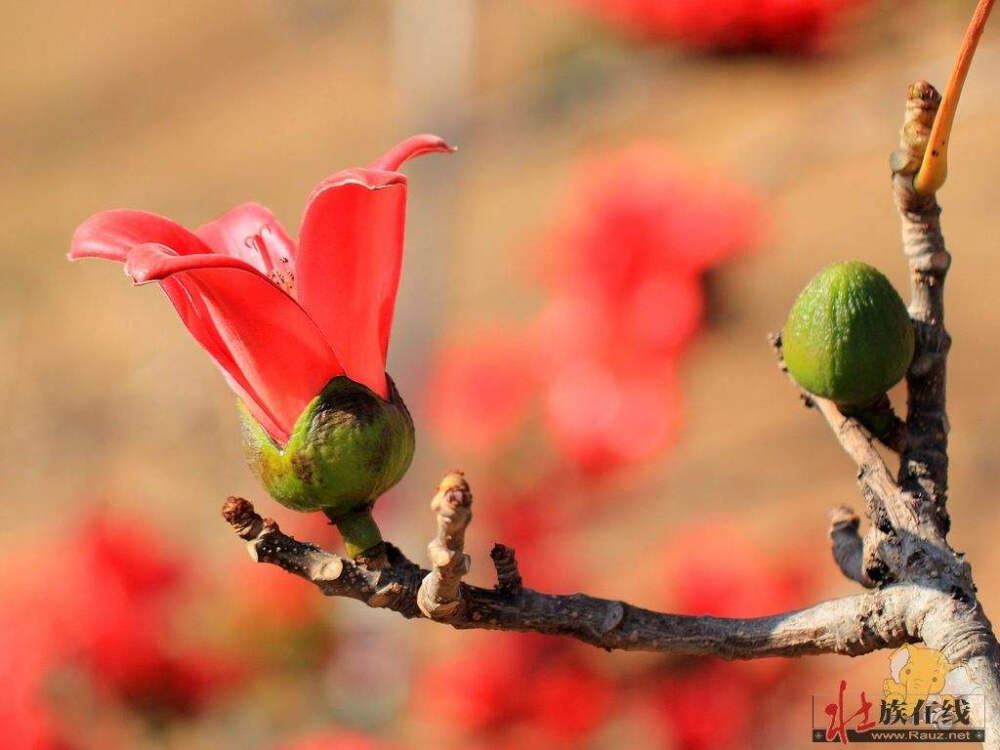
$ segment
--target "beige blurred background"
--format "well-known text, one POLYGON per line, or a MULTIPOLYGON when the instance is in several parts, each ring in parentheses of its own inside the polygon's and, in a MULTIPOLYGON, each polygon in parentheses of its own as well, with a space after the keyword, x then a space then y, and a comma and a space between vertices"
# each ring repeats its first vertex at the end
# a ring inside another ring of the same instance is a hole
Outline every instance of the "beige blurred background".
MULTIPOLYGON (((684 424, 680 440, 668 457, 628 487, 641 498, 589 533, 588 550, 627 534, 638 562, 663 539, 671 525, 718 509, 735 513, 761 536, 808 549, 827 596, 849 593, 854 586, 834 575, 825 534, 825 509, 836 502, 859 506, 852 467, 816 417, 803 410, 776 366, 764 336, 780 327, 791 299, 814 271, 833 259, 862 258, 882 268, 901 290, 906 284, 886 160, 895 145, 906 85, 920 76, 943 85, 972 5, 964 0, 878 2, 862 17, 860 31, 818 59, 782 63, 756 57, 698 58, 665 48, 633 46, 562 3, 536 0, 261 0, 254 2, 6 3, 0 31, 0 250, 0 402, 6 423, 0 434, 0 529, 10 543, 58 522, 94 494, 149 515, 178 534, 207 565, 224 565, 243 552, 219 518, 220 503, 230 493, 265 500, 243 463, 231 396, 207 357, 198 350, 157 288, 133 289, 116 266, 95 262, 69 264, 64 257, 73 228, 92 212, 113 207, 147 208, 193 227, 248 199, 268 205, 294 232, 307 193, 329 171, 366 162, 410 132, 435 131, 461 147, 457 156, 412 164, 407 251, 389 366, 404 394, 420 392, 433 344, 453 321, 525 316, 538 306, 538 292, 525 282, 537 234, 554 211, 576 158, 639 137, 655 140, 760 189, 771 201, 771 233, 757 252, 728 264, 713 278, 713 321, 683 361, 684 424)), ((995 186, 999 156, 1000 34, 992 28, 974 65, 953 140, 949 184, 941 191, 945 233, 955 261, 948 282, 948 326, 954 337, 950 375, 953 542, 970 555, 988 612, 1000 612, 995 485, 1000 469, 995 433, 1000 429, 995 186)), ((435 480, 455 462, 425 441, 392 503, 395 509, 383 532, 418 557, 433 524, 424 510, 435 480)), ((831 691, 841 676, 878 687, 886 671, 885 654, 853 660, 819 658, 815 692, 831 691)), ((634 579, 599 581, 593 593, 650 602, 655 570, 634 579)), ((489 580, 481 555, 490 539, 477 539, 475 581, 489 580)), ((420 638, 467 637, 420 625, 420 638)), ((809 695, 798 714, 807 732, 809 695)))

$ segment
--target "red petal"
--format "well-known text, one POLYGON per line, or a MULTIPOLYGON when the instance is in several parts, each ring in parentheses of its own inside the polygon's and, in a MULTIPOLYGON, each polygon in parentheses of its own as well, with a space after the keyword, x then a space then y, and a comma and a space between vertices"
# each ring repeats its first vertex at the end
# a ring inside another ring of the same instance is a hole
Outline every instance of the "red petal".
POLYGON ((72 260, 91 257, 124 262, 129 251, 138 244, 157 243, 169 247, 180 255, 211 253, 204 242, 184 227, 159 215, 137 210, 119 209, 95 214, 82 223, 74 232, 68 257, 72 260))
POLYGON ((383 171, 397 171, 404 162, 416 156, 432 152, 453 152, 458 149, 450 146, 443 138, 429 134, 421 134, 412 136, 399 143, 380 157, 369 164, 367 169, 383 171))
POLYGON ((388 397, 385 375, 386 354, 400 272, 405 211, 406 178, 397 173, 348 170, 321 183, 308 203, 300 234, 297 264, 297 298, 320 327, 351 379, 365 385, 384 398, 388 397))
POLYGON ((201 298, 193 298, 179 281, 173 278, 166 278, 161 281, 161 285, 189 331, 205 350, 210 352, 213 360, 231 388, 248 407, 257 420, 272 437, 283 442, 285 438, 286 431, 281 428, 253 388, 246 380, 214 325, 201 298))
POLYGON ((264 278, 252 265, 238 258, 209 252, 189 255, 178 255, 170 247, 155 243, 147 243, 136 246, 128 255, 125 264, 125 272, 137 285, 165 279, 179 272, 199 269, 216 268, 225 268, 243 270, 264 278))
POLYGON ((274 272, 292 274, 295 246, 285 230, 271 212, 260 204, 248 203, 233 208, 217 219, 198 228, 195 232, 214 252, 238 258, 248 263, 265 275, 270 275, 274 272))
POLYGON ((407 159, 422 153, 451 150, 442 139, 432 136, 415 136, 399 144, 373 163, 373 168, 344 170, 319 184, 308 200, 299 239, 299 250, 296 264, 298 300, 323 332, 351 379, 366 386, 384 398, 388 396, 385 374, 386 356, 401 265, 405 215, 406 177, 387 168, 397 168, 407 159))
POLYGON ((167 247, 143 244, 128 255, 125 271, 138 283, 161 280, 189 330, 227 375, 235 390, 247 399, 247 406, 277 442, 284 443, 301 412, 330 379, 345 372, 315 324, 296 302, 243 261, 220 255, 176 256, 167 247))

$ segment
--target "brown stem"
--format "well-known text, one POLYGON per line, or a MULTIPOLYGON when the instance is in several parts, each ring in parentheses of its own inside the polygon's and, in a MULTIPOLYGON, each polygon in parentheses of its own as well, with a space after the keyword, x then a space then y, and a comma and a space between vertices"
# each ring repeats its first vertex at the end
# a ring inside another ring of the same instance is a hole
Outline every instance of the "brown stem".
POLYGON ((317 585, 325 595, 357 599, 373 607, 386 608, 407 616, 435 618, 457 629, 487 629, 566 635, 601 648, 718 656, 733 659, 830 653, 857 655, 918 639, 918 625, 928 612, 952 600, 947 594, 921 587, 898 586, 822 603, 800 610, 764 617, 741 619, 659 613, 622 602, 580 594, 550 595, 524 588, 504 591, 459 584, 461 606, 442 618, 426 613, 418 603, 420 584, 436 574, 418 567, 393 548, 390 565, 378 570, 298 541, 284 534, 273 521, 260 519, 246 499, 229 498, 223 512, 230 524, 246 542, 253 560, 276 565, 317 585))

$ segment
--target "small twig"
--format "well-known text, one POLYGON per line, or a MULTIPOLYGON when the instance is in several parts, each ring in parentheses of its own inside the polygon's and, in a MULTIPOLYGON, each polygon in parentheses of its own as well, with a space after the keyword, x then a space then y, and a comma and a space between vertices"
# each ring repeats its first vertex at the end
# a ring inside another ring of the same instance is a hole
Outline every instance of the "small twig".
POLYGON ((879 517, 883 512, 894 529, 914 530, 918 523, 911 505, 905 498, 882 457, 875 448, 869 433, 855 418, 844 416, 832 401, 813 397, 813 405, 824 417, 844 451, 853 459, 859 469, 858 480, 869 503, 868 512, 870 520, 878 526, 882 523, 879 517))
POLYGON ((497 580, 496 591, 505 594, 515 594, 520 593, 522 586, 522 579, 516 559, 514 549, 499 543, 495 543, 490 553, 491 558, 497 573, 497 580))
POLYGON ((858 532, 860 520, 856 513, 847 506, 835 506, 830 513, 830 535, 834 560, 844 575, 868 588, 872 588, 875 584, 866 574, 863 564, 864 546, 862 539, 858 532))
MULTIPOLYGON (((898 548, 900 540, 894 533, 895 522, 907 528, 912 526, 905 518, 910 515, 907 503, 883 459, 874 446, 869 432, 857 419, 843 414, 833 402, 819 398, 803 390, 789 376, 789 380, 795 385, 805 405, 818 411, 823 415, 844 451, 854 460, 858 468, 857 478, 866 502, 865 513, 871 525, 861 545, 861 553, 856 574, 852 564, 846 569, 839 558, 834 558, 847 577, 860 582, 888 583, 897 580, 895 573, 901 553, 898 548), (895 520, 890 516, 889 507, 896 516, 895 520)), ((776 354, 781 371, 789 375, 783 357, 781 334, 770 334, 769 341, 776 354)), ((887 397, 885 408, 891 409, 887 397)))
POLYGON ((431 503, 431 508, 437 515, 437 536, 427 547, 433 570, 423 579, 418 594, 418 603, 422 612, 433 619, 448 619, 460 611, 461 603, 460 581, 469 569, 470 559, 464 552, 464 541, 465 531, 471 519, 471 492, 462 472, 451 472, 443 479, 431 503))

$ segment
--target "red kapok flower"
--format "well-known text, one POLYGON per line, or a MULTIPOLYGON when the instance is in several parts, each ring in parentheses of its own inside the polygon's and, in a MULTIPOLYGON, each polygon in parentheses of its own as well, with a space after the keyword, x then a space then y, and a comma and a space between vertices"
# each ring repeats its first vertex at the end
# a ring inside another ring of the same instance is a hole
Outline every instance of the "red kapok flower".
POLYGON ((276 750, 389 750, 390 746, 366 735, 351 731, 332 731, 307 737, 282 746, 276 750))
POLYGON ((140 708, 193 715, 229 689, 242 677, 239 665, 210 646, 197 644, 183 645, 175 627, 174 614, 191 593, 183 589, 184 578, 191 572, 184 560, 165 547, 144 521, 106 512, 95 514, 74 529, 63 546, 73 551, 76 575, 63 577, 55 604, 50 605, 50 616, 57 620, 62 643, 69 650, 68 659, 83 668, 96 685, 111 696, 140 708))
POLYGON ((643 37, 676 41, 697 49, 727 52, 747 52, 808 53, 819 49, 845 9, 861 0, 577 0, 577 4, 591 9, 597 14, 643 37))
POLYGON ((297 247, 271 213, 257 204, 242 205, 193 233, 164 218, 139 211, 117 210, 94 215, 80 226, 74 236, 69 258, 94 257, 118 260, 136 284, 158 280, 191 333, 213 358, 240 399, 244 442, 250 466, 277 502, 299 511, 323 510, 338 526, 349 554, 355 557, 381 544, 381 535, 370 514, 372 503, 405 475, 414 454, 413 420, 384 369, 401 265, 407 179, 396 170, 409 158, 426 152, 451 150, 441 138, 423 134, 404 141, 365 168, 350 168, 322 181, 308 199, 297 247))
POLYGON ((683 750, 722 750, 747 746, 747 733, 751 729, 757 687, 745 675, 728 663, 711 660, 679 676, 668 676, 667 682, 652 695, 657 716, 672 739, 670 746, 683 750))
POLYGON ((617 686, 612 678, 598 671, 587 661, 579 644, 535 634, 518 635, 491 633, 478 636, 473 646, 440 660, 428 663, 414 690, 416 712, 439 727, 447 727, 458 735, 462 747, 581 747, 609 717, 617 697, 617 686), (443 694, 449 695, 448 702, 433 699, 443 694))
POLYGON ((585 162, 572 186, 560 219, 549 237, 552 261, 546 277, 554 296, 535 323, 536 361, 544 384, 544 418, 553 440, 567 458, 588 473, 597 474, 649 459, 666 448, 675 437, 679 414, 675 372, 676 359, 698 330, 703 312, 702 274, 726 259, 753 246, 762 230, 761 202, 750 189, 693 166, 655 144, 637 144, 585 162))
POLYGON ((680 408, 674 371, 669 364, 648 370, 612 366, 595 360, 581 362, 575 367, 562 370, 546 392, 544 416, 545 423, 554 442, 564 455, 584 472, 599 475, 620 467, 648 460, 670 445, 676 434, 680 415, 680 408))
POLYGON ((70 259, 93 257, 119 261, 136 284, 159 281, 192 335, 212 357, 252 415, 276 442, 285 443, 302 411, 331 379, 342 374, 388 401, 390 394, 384 368, 401 265, 407 178, 396 170, 408 159, 427 152, 451 150, 441 138, 423 134, 405 140, 366 167, 343 170, 320 183, 308 199, 297 245, 269 210, 257 204, 244 204, 192 232, 165 218, 141 211, 116 210, 95 214, 76 229, 69 254, 70 259))
POLYGON ((484 732, 506 724, 516 714, 523 687, 521 682, 532 662, 533 652, 528 641, 506 635, 477 636, 475 648, 460 651, 426 664, 413 692, 419 713, 431 715, 444 726, 450 726, 463 733, 484 732), (441 701, 433 696, 449 695, 448 701, 441 701))
POLYGON ((524 420, 529 402, 537 386, 533 373, 525 364, 532 356, 524 335, 497 328, 480 331, 437 349, 426 394, 426 405, 429 427, 443 444, 466 453, 481 453, 500 449, 512 438, 524 420))
MULTIPOLYGON (((198 638, 187 638, 181 631, 181 614, 195 592, 184 584, 193 576, 188 564, 162 543, 162 535, 143 521, 102 509, 73 524, 64 534, 46 544, 37 543, 4 561, 6 568, 19 571, 15 579, 0 580, 0 612, 17 612, 17 630, 7 631, 13 625, 0 615, 0 680, 4 680, 8 695, 24 673, 6 674, 12 669, 37 668, 38 705, 45 705, 44 685, 51 676, 67 670, 85 679, 97 697, 160 717, 195 714, 232 689, 246 671, 227 653, 198 638), (45 551, 54 545, 75 562, 58 576, 52 576, 46 565, 45 551), (27 633, 32 639, 25 649, 17 638, 27 633)), ((0 708, 0 727, 9 728, 4 711, 0 708)))
POLYGON ((569 747, 578 747, 606 721, 614 703, 616 686, 608 676, 598 673, 577 656, 576 652, 568 650, 550 661, 541 664, 525 688, 525 719, 539 728, 552 740, 564 743, 569 747))
POLYGON ((761 548, 732 519, 716 517, 682 529, 670 539, 667 566, 667 578, 672 606, 683 613, 729 617, 751 617, 768 615, 796 608, 803 601, 808 583, 795 559, 784 559, 761 548))
MULTIPOLYGON (((39 628, 34 617, 26 618, 19 602, 4 599, 0 604, 4 610, 0 615, 0 681, 3 685, 3 699, 0 703, 0 723, 3 738, 1 746, 15 750, 69 750, 72 746, 62 738, 56 715, 46 701, 45 686, 47 676, 53 667, 60 645, 45 628, 39 628)), ((38 614, 29 607, 27 613, 38 614)))
POLYGON ((620 309, 623 314, 643 316, 641 310, 649 301, 635 301, 636 296, 657 297, 657 290, 646 285, 679 276, 691 278, 752 247, 762 232, 762 202, 751 189, 694 165, 656 144, 639 143, 584 162, 571 189, 564 214, 553 237, 557 262, 550 281, 557 292, 585 296, 620 309))

